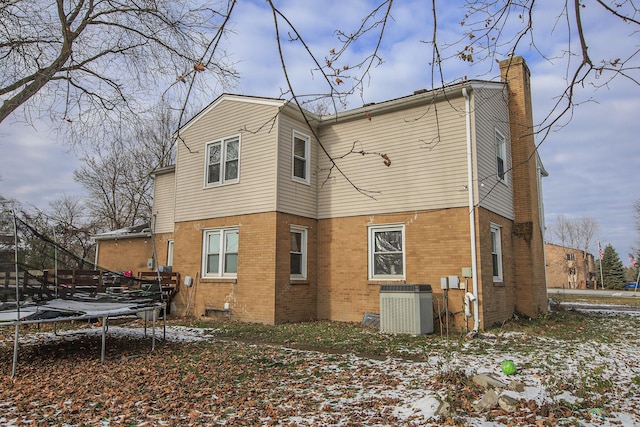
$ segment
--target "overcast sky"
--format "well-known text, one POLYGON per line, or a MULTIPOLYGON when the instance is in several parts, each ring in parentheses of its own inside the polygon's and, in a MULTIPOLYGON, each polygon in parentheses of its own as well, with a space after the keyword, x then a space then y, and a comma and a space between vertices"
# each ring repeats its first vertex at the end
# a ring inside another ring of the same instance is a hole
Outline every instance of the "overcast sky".
MULTIPOLYGON (((560 214, 570 218, 591 217, 601 226, 590 249, 597 255, 597 241, 612 245, 627 266, 627 253, 639 243, 640 235, 636 229, 634 203, 639 200, 640 145, 637 140, 640 133, 640 87, 628 80, 619 79, 596 91, 588 83, 576 93, 580 104, 563 127, 552 132, 540 146, 540 155, 549 176, 542 181, 547 225, 552 224, 560 214)), ((79 166, 74 153, 70 153, 57 135, 42 122, 31 128, 10 118, 0 125, 0 195, 42 208, 63 195, 82 195, 82 188, 73 181, 73 170, 79 166)), ((364 102, 379 102, 410 94, 416 89, 433 87, 430 64, 431 46, 424 42, 432 37, 430 1, 407 0, 394 2, 393 17, 387 25, 380 55, 384 62, 373 70, 361 96, 353 96, 349 108, 359 107, 364 102)), ((239 0, 233 21, 233 29, 226 46, 241 75, 240 81, 230 92, 249 95, 278 97, 286 86, 277 54, 272 15, 262 0, 239 0)), ((321 59, 332 49, 340 47, 335 38, 335 29, 354 31, 375 2, 365 0, 274 2, 288 5, 282 10, 297 27, 315 54, 321 59)), ((545 60, 525 43, 516 54, 524 56, 531 71, 535 122, 543 121, 563 89, 567 63, 562 60, 545 60)), ((587 44, 595 61, 603 57, 614 59, 617 49, 627 53, 637 48, 639 40, 630 27, 623 25, 600 12, 591 16, 586 10, 587 44)), ((566 50, 568 37, 561 20, 550 19, 558 14, 555 1, 537 2, 534 24, 537 30, 536 47, 549 58, 558 57, 566 50)), ((294 87, 300 94, 326 89, 305 53, 292 42, 284 44, 287 65, 294 87)), ((498 80, 499 70, 490 62, 467 63, 453 58, 444 64, 447 83, 464 78, 498 80)), ((438 38, 442 44, 460 39, 465 11, 454 2, 446 2, 448 9, 440 9, 438 38)), ((345 58, 345 66, 351 60, 354 64, 372 49, 374 39, 364 39, 345 58)), ((211 101, 219 94, 211 94, 211 101)))

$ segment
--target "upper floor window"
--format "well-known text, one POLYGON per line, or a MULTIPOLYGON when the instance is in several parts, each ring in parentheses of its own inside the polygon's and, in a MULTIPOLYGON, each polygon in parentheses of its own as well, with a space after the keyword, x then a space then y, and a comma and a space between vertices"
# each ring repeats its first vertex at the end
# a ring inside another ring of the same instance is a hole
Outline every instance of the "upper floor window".
POLYGON ((219 140, 207 144, 206 171, 206 185, 220 185, 238 182, 239 176, 240 140, 239 136, 236 136, 219 140))
POLYGON ((575 261, 575 253, 566 253, 566 260, 569 261, 575 261))
POLYGON ((292 149, 292 180, 307 183, 309 183, 310 164, 310 138, 296 131, 293 132, 292 149))
POLYGON ((497 175, 499 179, 503 180, 505 179, 506 157, 506 145, 505 138, 497 129, 495 132, 496 160, 497 168, 497 175))
POLYGON ((290 231, 290 275, 291 279, 306 279, 307 275, 307 229, 305 228, 295 226, 291 226, 290 231))
POLYGON ((369 226, 369 279, 404 279, 405 270, 404 229, 404 225, 388 225, 384 226, 369 226))
POLYGON ((501 237, 501 227, 495 224, 491 224, 491 244, 492 264, 493 278, 494 282, 502 282, 503 278, 502 260, 501 237))
POLYGON ((213 229, 204 231, 203 248, 203 268, 202 277, 208 278, 221 277, 236 277, 238 265, 238 248, 239 228, 226 228, 224 229, 213 229))

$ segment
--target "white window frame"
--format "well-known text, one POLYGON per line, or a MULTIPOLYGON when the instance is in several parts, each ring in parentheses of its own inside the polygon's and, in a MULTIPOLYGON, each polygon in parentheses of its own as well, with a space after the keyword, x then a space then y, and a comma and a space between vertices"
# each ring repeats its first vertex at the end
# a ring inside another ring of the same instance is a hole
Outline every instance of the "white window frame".
POLYGON ((496 282, 503 282, 503 264, 502 257, 501 230, 502 226, 492 223, 490 224, 491 240, 491 253, 493 281, 496 282), (495 270, 498 271, 494 271, 494 261, 495 263, 495 270))
POLYGON ((405 228, 404 224, 387 224, 383 225, 368 226, 368 276, 369 280, 405 280, 406 276, 406 241, 405 228), (392 272, 389 274, 376 274, 375 269, 375 263, 376 255, 380 254, 385 252, 376 252, 375 235, 381 232, 400 232, 402 240, 401 243, 401 251, 389 252, 390 253, 401 253, 402 257, 402 272, 397 274, 392 272))
POLYGON ((495 129, 495 137, 494 137, 496 152, 496 174, 497 178, 501 181, 506 182, 507 169, 506 146, 506 139, 504 135, 497 129, 495 129), (500 171, 500 161, 502 164, 502 174, 500 171))
POLYGON ((201 273, 203 278, 237 278, 237 269, 238 263, 239 247, 235 247, 235 251, 229 251, 226 244, 227 242, 227 237, 235 233, 239 245, 239 227, 228 227, 224 228, 207 229, 203 231, 202 254, 202 269, 201 273), (218 244, 218 259, 217 272, 208 272, 208 255, 214 255, 209 253, 209 236, 213 237, 217 235, 219 239, 218 244), (228 267, 226 259, 227 255, 231 255, 236 254, 236 271, 226 272, 227 267, 228 267))
POLYGON ((167 245, 167 266, 172 266, 173 262, 174 248, 174 240, 168 240, 167 245))
POLYGON ((298 182, 306 184, 310 184, 310 165, 311 161, 310 150, 310 137, 295 130, 294 130, 292 135, 291 154, 291 174, 292 180, 298 182), (305 155, 304 157, 296 156, 295 151, 295 147, 297 139, 304 142, 305 155), (300 177, 295 174, 296 170, 295 166, 296 160, 304 161, 304 177, 300 177))
POLYGON ((241 138, 239 134, 209 142, 206 145, 205 150, 204 185, 206 187, 215 187, 230 184, 238 183, 240 179, 241 138), (220 151, 219 172, 220 174, 219 181, 209 182, 209 166, 210 148, 216 145, 220 145, 220 151), (237 161, 237 172, 236 177, 228 179, 226 178, 227 164, 233 161, 237 161), (238 146, 236 159, 227 159, 229 143, 237 142, 238 146))
POLYGON ((307 259, 308 255, 307 248, 308 232, 307 228, 300 226, 290 225, 290 236, 295 233, 301 235, 300 251, 294 252, 290 244, 290 279, 295 280, 307 280, 307 259), (291 273, 291 257, 295 254, 301 255, 301 273, 291 273))

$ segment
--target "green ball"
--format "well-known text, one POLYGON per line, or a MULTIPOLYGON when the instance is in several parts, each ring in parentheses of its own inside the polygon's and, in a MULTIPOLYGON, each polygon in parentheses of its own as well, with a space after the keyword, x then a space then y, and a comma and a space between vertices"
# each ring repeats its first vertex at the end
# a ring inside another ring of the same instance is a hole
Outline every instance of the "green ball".
POLYGON ((506 360, 501 363, 501 370, 502 370, 504 374, 509 375, 515 374, 517 370, 516 366, 514 362, 510 360, 506 360))

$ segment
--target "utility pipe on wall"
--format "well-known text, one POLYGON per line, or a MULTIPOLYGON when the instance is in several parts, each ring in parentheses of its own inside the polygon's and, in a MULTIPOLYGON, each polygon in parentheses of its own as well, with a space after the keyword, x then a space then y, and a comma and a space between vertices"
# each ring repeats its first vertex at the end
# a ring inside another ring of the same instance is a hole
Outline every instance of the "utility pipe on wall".
POLYGON ((473 294, 475 297, 473 301, 473 308, 474 326, 473 330, 477 332, 479 328, 479 305, 478 290, 477 267, 476 237, 475 226, 475 216, 473 174, 473 166, 471 130, 471 115, 470 96, 466 87, 462 87, 462 94, 465 99, 466 131, 468 171, 468 181, 467 185, 468 193, 469 215, 471 253, 473 294))

